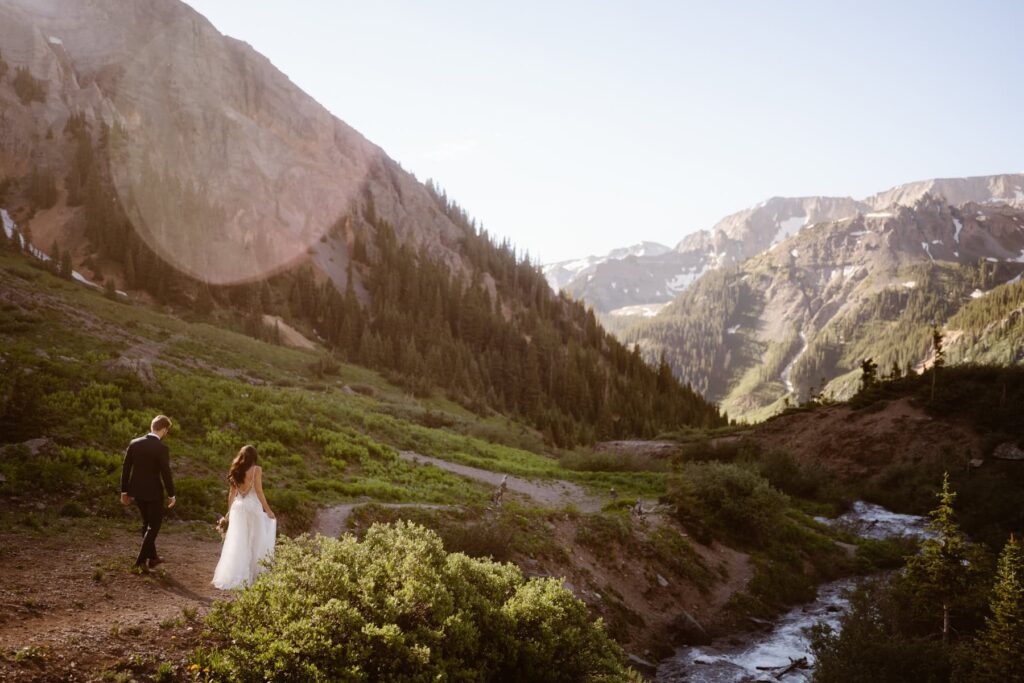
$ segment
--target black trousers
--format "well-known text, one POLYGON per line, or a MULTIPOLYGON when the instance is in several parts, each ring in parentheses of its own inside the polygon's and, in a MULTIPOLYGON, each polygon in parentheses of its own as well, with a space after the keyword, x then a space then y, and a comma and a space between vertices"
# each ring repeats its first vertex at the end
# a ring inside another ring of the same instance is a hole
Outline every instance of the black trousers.
POLYGON ((135 566, 143 565, 147 560, 157 558, 155 542, 161 526, 163 514, 162 500, 150 501, 136 500, 142 516, 142 524, 143 542, 135 566))

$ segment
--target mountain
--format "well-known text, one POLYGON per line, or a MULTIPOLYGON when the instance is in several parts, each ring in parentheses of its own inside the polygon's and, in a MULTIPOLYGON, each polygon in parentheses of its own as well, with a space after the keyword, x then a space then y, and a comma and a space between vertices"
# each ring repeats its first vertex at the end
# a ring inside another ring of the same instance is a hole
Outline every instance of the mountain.
POLYGON ((787 402, 798 403, 821 391, 838 398, 850 395, 859 382, 861 360, 871 357, 885 375, 921 370, 929 361, 932 320, 944 328, 947 361, 1010 364, 1024 361, 1024 209, 1013 194, 1023 177, 988 178, 910 185, 878 195, 876 201, 911 202, 812 225, 742 262, 709 272, 652 318, 640 322, 622 335, 627 343, 639 343, 650 359, 664 356, 677 374, 717 402, 732 416, 758 418, 778 411, 787 402), (1001 196, 987 195, 985 203, 954 203, 930 191, 942 191, 960 199, 994 187, 1008 188, 1001 196))
POLYGON ((266 338, 281 338, 280 319, 303 336, 326 343, 333 356, 316 362, 327 373, 337 357, 378 369, 419 396, 439 392, 485 416, 496 411, 524 419, 560 447, 616 435, 650 435, 675 425, 721 423, 717 410, 672 377, 667 368, 653 369, 607 334, 582 305, 551 293, 541 273, 506 244, 495 244, 460 207, 432 183, 423 184, 363 136, 326 110, 247 44, 220 34, 206 19, 179 0, 82 0, 0 0, 0 205, 32 244, 83 278, 136 302, 161 304, 266 338))
MULTIPOLYGON (((1024 174, 970 178, 938 179, 905 184, 861 200, 845 197, 771 198, 753 207, 727 216, 707 230, 700 230, 683 238, 671 252, 644 256, 614 264, 605 261, 569 277, 568 269, 552 286, 566 291, 590 304, 608 320, 608 316, 646 317, 668 302, 711 269, 739 263, 781 242, 809 226, 875 212, 883 212, 890 206, 911 206, 925 195, 944 197, 955 206, 970 201, 981 203, 1024 203, 1024 174)), ((545 272, 561 264, 551 264, 545 272)))
POLYGON ((597 266, 608 262, 625 259, 629 257, 656 257, 672 251, 670 247, 658 243, 645 241, 628 247, 615 249, 603 256, 591 256, 581 259, 557 262, 543 266, 542 270, 552 289, 557 291, 563 288, 575 278, 591 274, 597 266))

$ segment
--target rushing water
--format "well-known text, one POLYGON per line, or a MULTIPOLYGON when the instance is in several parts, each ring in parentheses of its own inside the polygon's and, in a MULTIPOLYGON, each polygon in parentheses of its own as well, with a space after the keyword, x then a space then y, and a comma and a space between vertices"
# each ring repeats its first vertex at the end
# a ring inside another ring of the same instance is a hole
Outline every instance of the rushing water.
MULTIPOLYGON (((807 629, 822 621, 835 628, 849 607, 847 594, 855 584, 855 579, 842 579, 822 586, 813 602, 795 608, 778 618, 768 631, 723 638, 708 646, 682 648, 658 666, 656 680, 661 682, 716 683, 741 683, 761 681, 802 682, 811 680, 813 660, 807 629), (793 661, 806 660, 806 665, 782 673, 793 661)), ((835 519, 818 518, 821 522, 831 525, 840 525, 864 537, 878 539, 890 536, 926 536, 927 518, 893 513, 879 506, 858 501, 847 513, 835 519)))

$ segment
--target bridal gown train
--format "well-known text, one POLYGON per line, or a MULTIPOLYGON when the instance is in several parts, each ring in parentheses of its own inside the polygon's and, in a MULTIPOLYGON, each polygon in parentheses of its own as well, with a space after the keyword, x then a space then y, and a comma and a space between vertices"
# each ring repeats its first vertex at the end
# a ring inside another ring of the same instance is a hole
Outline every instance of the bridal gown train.
POLYGON ((269 517, 264 511, 257 495, 252 486, 245 494, 237 493, 228 514, 228 527, 223 544, 221 556, 215 571, 212 583, 217 588, 227 590, 245 586, 251 583, 262 570, 261 561, 273 558, 276 534, 276 520, 269 517))

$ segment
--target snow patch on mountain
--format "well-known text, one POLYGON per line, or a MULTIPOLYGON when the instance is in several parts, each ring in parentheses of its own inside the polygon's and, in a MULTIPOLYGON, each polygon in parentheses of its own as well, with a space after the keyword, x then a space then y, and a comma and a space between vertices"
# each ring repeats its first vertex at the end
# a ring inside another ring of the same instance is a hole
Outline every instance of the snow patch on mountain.
POLYGON ((678 293, 684 289, 706 272, 706 268, 699 268, 679 273, 671 280, 666 285, 668 290, 674 293, 678 293))
POLYGON ((647 318, 656 316, 666 304, 664 303, 653 303, 651 304, 641 304, 628 306, 610 311, 608 315, 620 317, 643 317, 647 318))

